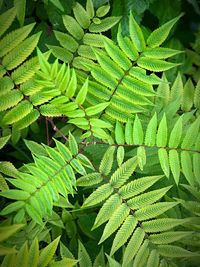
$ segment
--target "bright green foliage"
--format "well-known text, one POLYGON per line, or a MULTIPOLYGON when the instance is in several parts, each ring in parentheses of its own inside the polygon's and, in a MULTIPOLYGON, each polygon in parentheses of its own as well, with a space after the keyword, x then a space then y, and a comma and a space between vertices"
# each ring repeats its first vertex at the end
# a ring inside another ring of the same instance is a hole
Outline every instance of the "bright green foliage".
MULTIPOLYGON (((6 179, 18 189, 13 189, 6 191, 0 193, 3 196, 12 199, 17 200, 17 202, 12 203, 5 207, 1 212, 2 215, 6 215, 15 212, 20 213, 22 209, 35 221, 41 225, 43 216, 51 216, 54 202, 59 202, 59 194, 66 198, 67 198, 69 193, 73 194, 74 190, 73 187, 76 186, 75 177, 75 173, 79 173, 84 176, 86 173, 84 166, 84 162, 78 159, 78 151, 74 151, 77 146, 74 136, 70 135, 70 149, 58 141, 56 141, 56 150, 45 145, 44 146, 47 156, 41 156, 40 154, 34 153, 34 165, 27 165, 28 172, 23 173, 23 172, 18 173, 17 179, 6 179)), ((20 220, 23 221, 23 216, 20 220)))
POLYGON ((193 174, 195 166, 196 166, 197 158, 199 158, 199 149, 196 150, 194 143, 196 139, 196 144, 199 148, 199 140, 197 137, 199 136, 200 122, 199 117, 191 124, 189 129, 187 125, 183 125, 183 116, 179 116, 174 124, 174 126, 170 121, 170 119, 167 121, 165 113, 158 124, 156 112, 146 127, 145 140, 144 142, 143 138, 144 132, 143 133, 142 125, 140 119, 136 116, 131 130, 128 132, 122 129, 122 127, 120 131, 115 131, 115 137, 116 143, 122 145, 126 144, 126 139, 128 144, 137 147, 137 156, 139 165, 142 170, 145 165, 146 161, 146 152, 151 148, 156 148, 158 154, 159 162, 164 173, 168 178, 170 174, 170 168, 174 178, 177 185, 179 182, 180 172, 181 170, 189 184, 194 185, 195 183, 199 183, 198 176, 193 174), (168 122, 172 129, 169 137, 168 133, 168 122), (185 135, 183 138, 183 131, 185 135), (118 141, 120 137, 121 142, 118 141), (179 168, 181 164, 182 168, 179 168))
POLYGON ((1 246, 0 244, 1 249, 0 252, 0 256, 15 253, 16 251, 16 249, 14 248, 9 248, 5 246, 2 245, 2 242, 9 238, 9 237, 13 235, 25 226, 22 224, 17 224, 15 225, 10 225, 6 226, 8 225, 2 226, 0 228, 0 238, 1 246))
MULTIPOLYGON (((29 249, 27 243, 24 243, 24 244, 16 254, 16 251, 12 252, 12 255, 9 255, 5 256, 1 266, 5 266, 12 267, 14 263, 16 265, 14 266, 19 266, 28 267, 26 266, 35 267, 44 267, 48 265, 52 260, 58 245, 58 244, 60 238, 59 237, 56 239, 48 245, 41 251, 39 249, 38 239, 34 239, 29 249)), ((59 264, 59 261, 55 262, 59 264)))
POLYGON ((64 26, 67 32, 54 31, 55 36, 59 43, 60 43, 61 47, 58 46, 48 45, 55 57, 58 58, 64 62, 68 63, 75 68, 83 70, 87 70, 83 63, 89 63, 96 58, 95 57, 92 47, 96 47, 100 48, 104 46, 103 37, 100 33, 107 31, 117 23, 120 19, 120 17, 109 17, 103 18, 109 11, 110 7, 108 4, 104 6, 100 7, 96 11, 96 16, 94 13, 94 7, 92 1, 88 0, 86 3, 86 9, 80 4, 76 1, 73 7, 73 11, 74 17, 67 15, 62 16, 64 26))
POLYGON ((61 267, 65 266, 88 267, 199 267, 200 227, 200 131, 199 32, 193 37, 194 29, 198 28, 198 20, 195 16, 189 22, 191 10, 184 17, 181 11, 191 4, 195 5, 195 1, 181 5, 178 0, 162 2, 166 10, 160 10, 159 0, 135 1, 125 0, 97 1, 48 0, 38 1, 0 0, 0 186, 1 220, 0 227, 0 265, 4 267, 61 267), (190 34, 187 35, 188 25, 193 25, 190 34), (185 34, 181 34, 180 27, 184 28, 185 34), (173 3, 179 10, 172 10, 173 3), (188 49, 193 39, 192 50, 188 49), (153 26, 158 22, 157 29, 153 26))
POLYGON ((104 113, 102 117, 111 120, 111 121, 116 120, 123 122, 127 122, 129 118, 133 118, 133 113, 141 112, 153 105, 151 97, 155 95, 155 92, 152 85, 160 83, 160 79, 155 74, 147 75, 146 70, 157 72, 164 71, 176 66, 177 64, 164 61, 164 59, 180 52, 178 51, 170 51, 166 50, 166 54, 160 47, 161 52, 158 51, 154 57, 154 52, 148 54, 149 48, 145 48, 146 45, 142 31, 139 25, 137 24, 132 15, 130 15, 129 28, 131 39, 127 37, 123 37, 121 31, 121 26, 118 30, 118 45, 107 38, 104 39, 105 52, 102 52, 97 49, 93 49, 99 65, 89 64, 84 65, 91 69, 91 73, 97 82, 89 90, 87 99, 90 104, 94 105, 97 102, 96 97, 98 97, 98 101, 102 101, 102 96, 105 95, 105 99, 110 102, 109 107, 105 109, 104 113), (138 54, 138 52, 143 52, 145 53, 138 54))
MULTIPOLYGON (((136 168, 137 164, 136 158, 131 158, 124 163, 112 174, 110 178, 106 176, 102 177, 104 184, 99 187, 84 201, 83 208, 99 204, 102 200, 106 200, 98 214, 94 224, 93 229, 100 226, 102 224, 107 221, 103 234, 99 242, 100 243, 104 241, 119 228, 119 229, 114 239, 111 251, 111 255, 115 253, 121 246, 125 244, 130 237, 131 238, 124 252, 124 263, 127 263, 132 260, 135 255, 139 258, 140 250, 143 250, 142 242, 145 236, 145 232, 140 226, 144 220, 146 225, 148 220, 153 219, 156 221, 156 217, 177 205, 177 202, 158 202, 166 193, 170 188, 164 188, 157 190, 152 190, 147 193, 143 192, 152 186, 152 185, 160 180, 163 176, 154 176, 135 179, 127 183, 126 181, 128 180, 133 172, 136 168)), ((172 242, 190 234, 184 232, 176 235, 172 235, 173 238, 172 242)), ((164 235, 159 244, 164 244, 166 241, 164 235)), ((156 231, 159 232, 163 230, 157 224, 156 231)), ((110 153, 110 147, 105 153, 104 158, 110 153)), ((167 232, 168 236, 170 237, 170 232, 167 232)), ((154 237, 150 235, 150 240, 154 237)), ((107 159, 112 163, 112 160, 107 159)), ((170 243, 170 238, 167 242, 170 243)))

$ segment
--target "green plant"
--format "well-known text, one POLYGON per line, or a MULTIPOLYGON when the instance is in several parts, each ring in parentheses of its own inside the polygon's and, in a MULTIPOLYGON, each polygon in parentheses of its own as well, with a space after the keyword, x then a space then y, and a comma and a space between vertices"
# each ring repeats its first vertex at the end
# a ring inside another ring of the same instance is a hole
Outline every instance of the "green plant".
MULTIPOLYGON (((115 7, 116 1, 95 1, 87 0, 85 8, 81 1, 72 3, 67 8, 62 0, 53 1, 27 1, 0 1, 2 9, 0 20, 4 22, 0 27, 0 130, 0 144, 1 154, 5 156, 0 163, 1 216, 3 220, 0 225, 0 257, 1 266, 66 266, 95 267, 99 266, 148 267, 174 266, 197 267, 199 262, 200 182, 200 82, 197 74, 186 70, 188 59, 193 60, 190 55, 180 57, 188 47, 181 44, 182 50, 174 49, 175 38, 178 31, 175 27, 185 16, 180 12, 186 10, 176 0, 177 10, 173 16, 165 0, 170 15, 165 14, 168 19, 162 17, 161 9, 155 10, 156 1, 147 1, 141 5, 126 3, 123 14, 118 7, 124 4, 122 0, 115 7), (145 24, 145 18, 153 14, 163 23, 155 29, 145 24), (51 29, 51 37, 44 42, 44 30, 40 25, 48 25, 51 29), (36 16, 34 23, 28 22, 28 4, 32 9, 32 17, 36 16), (51 16, 53 5, 57 22, 56 27, 51 16), (39 12, 39 7, 44 13, 44 17, 39 12), (139 23, 144 16, 144 25, 139 23)), ((199 57, 198 33, 192 48, 199 57)))

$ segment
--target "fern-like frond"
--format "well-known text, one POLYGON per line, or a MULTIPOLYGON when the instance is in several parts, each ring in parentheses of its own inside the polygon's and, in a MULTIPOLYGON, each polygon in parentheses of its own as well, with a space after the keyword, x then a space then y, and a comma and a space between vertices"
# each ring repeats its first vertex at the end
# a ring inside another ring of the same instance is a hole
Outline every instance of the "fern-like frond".
MULTIPOLYGON (((110 103, 109 107, 103 112, 102 117, 111 120, 118 120, 122 122, 127 122, 128 118, 132 118, 132 114, 145 111, 144 106, 155 105, 150 101, 151 97, 156 95, 156 94, 152 85, 156 84, 160 84, 161 80, 153 73, 156 72, 162 72, 177 66, 178 64, 165 61, 164 59, 179 53, 179 51, 160 47, 157 49, 146 47, 146 43, 141 29, 135 20, 130 14, 129 23, 130 38, 126 36, 122 36, 120 25, 117 36, 118 44, 116 44, 111 40, 105 37, 104 38, 105 53, 95 49, 94 50, 98 64, 85 64, 85 66, 91 70, 91 73, 95 80, 107 89, 107 91, 110 95, 108 100, 110 103), (149 75, 147 75, 146 70, 153 72, 149 75)), ((89 96, 87 100, 90 104, 94 104, 96 102, 89 96)), ((101 101, 99 91, 104 89, 98 88, 96 97, 101 101)))
POLYGON ((13 107, 19 103, 23 98, 23 97, 22 93, 18 90, 12 90, 10 91, 6 94, 3 95, 0 100, 0 111, 2 111, 10 108, 13 107))
POLYGON ((35 24, 36 23, 32 23, 32 24, 27 25, 10 33, 5 36, 5 37, 1 39, 0 44, 1 49, 0 56, 1 57, 3 57, 4 56, 14 48, 20 44, 29 34, 33 28, 35 24))
MULTIPOLYGON (((91 176, 93 186, 103 182, 104 183, 94 190, 84 202, 82 207, 84 208, 98 204, 103 201, 105 201, 98 213, 93 228, 94 229, 107 222, 104 229, 103 233, 99 242, 103 242, 112 234, 117 231, 112 244, 111 255, 112 255, 129 240, 124 252, 123 260, 127 265, 134 257, 135 264, 137 263, 142 252, 146 253, 146 260, 150 255, 151 250, 149 250, 148 243, 156 244, 156 242, 150 239, 157 236, 161 243, 157 243, 162 245, 174 242, 191 234, 186 231, 178 232, 174 231, 174 236, 171 232, 167 231, 179 225, 186 223, 188 219, 160 218, 156 218, 162 215, 164 217, 165 212, 179 204, 178 202, 163 202, 159 200, 170 190, 171 186, 166 187, 153 190, 149 189, 154 184, 161 180, 162 176, 141 177, 137 179, 129 178, 134 171, 137 165, 137 161, 135 157, 129 159, 115 170, 112 175, 109 175, 112 164, 113 154, 110 159, 107 156, 115 149, 111 146, 105 153, 102 161, 107 160, 107 164, 110 160, 109 166, 109 171, 103 174, 100 173, 102 179, 97 178, 96 183, 91 176), (158 232, 166 231, 163 235, 158 232)), ((158 256, 163 254, 159 252, 160 248, 156 248, 156 252, 158 256)), ((91 186, 90 181, 84 185, 87 186, 91 186)), ((97 172, 94 177, 98 177, 97 172)), ((152 261, 151 257, 148 261, 152 261)))
POLYGON ((117 24, 121 17, 110 17, 102 18, 107 14, 109 10, 109 5, 107 5, 100 7, 94 13, 94 6, 91 0, 86 0, 86 9, 76 1, 74 5, 73 10, 74 17, 67 15, 63 15, 63 23, 68 33, 62 32, 54 31, 56 39, 60 42, 61 47, 57 46, 47 46, 51 49, 54 56, 67 63, 68 63, 75 68, 83 70, 88 70, 84 63, 88 63, 95 59, 95 57, 91 47, 99 48, 104 46, 103 37, 100 33, 108 30, 116 24, 117 24))
POLYGON ((184 121, 184 116, 179 116, 172 124, 165 114, 161 118, 159 124, 158 121, 157 114, 155 113, 143 131, 143 126, 138 116, 135 116, 135 119, 133 123, 129 122, 123 128, 118 122, 116 125, 115 136, 116 144, 121 145, 127 144, 130 145, 137 146, 137 156, 140 169, 144 169, 148 158, 146 155, 147 150, 151 148, 157 149, 158 157, 158 161, 165 175, 169 177, 171 171, 175 181, 178 185, 181 173, 183 174, 190 185, 199 184, 198 175, 197 173, 199 161, 199 135, 200 121, 199 116, 188 126, 184 121), (171 131, 169 135, 169 127, 171 131))
POLYGON ((73 194, 73 187, 76 186, 75 173, 86 174, 85 169, 81 162, 77 157, 79 153, 74 154, 74 149, 77 145, 75 139, 69 143, 71 150, 57 140, 56 143, 56 148, 51 148, 44 145, 46 151, 49 156, 42 156, 36 153, 34 157, 35 164, 27 166, 29 174, 21 172, 16 179, 9 179, 7 180, 17 188, 2 192, 1 195, 8 198, 14 199, 19 201, 6 206, 2 211, 1 214, 6 215, 15 211, 20 212, 21 209, 25 209, 27 214, 35 221, 41 225, 43 217, 52 213, 53 203, 58 201, 59 194, 67 198, 69 193, 73 194), (35 182, 31 183, 30 184, 30 179, 35 182), (73 141, 73 147, 71 146, 73 141))
POLYGON ((133 43, 138 51, 138 52, 142 52, 145 48, 146 44, 145 45, 145 40, 143 34, 143 33, 140 27, 137 23, 131 13, 130 15, 129 24, 129 28, 130 36, 133 42, 133 43))
POLYGON ((171 29, 180 18, 183 14, 180 14, 179 16, 169 21, 157 29, 152 32, 148 38, 147 41, 148 46, 153 47, 157 47, 159 46, 165 41, 168 36, 171 29))
POLYGON ((33 35, 25 40, 18 46, 11 51, 6 55, 5 56, 2 61, 2 65, 8 70, 11 70, 15 68, 21 64, 33 51, 37 45, 38 42, 41 34, 41 32, 37 33, 38 34, 33 35))
POLYGON ((0 27, 0 36, 2 36, 10 26, 14 19, 16 15, 16 9, 13 7, 11 8, 5 12, 0 15, 1 26, 0 27))
MULTIPOLYGON (((8 266, 10 267, 15 265, 16 266, 30 266, 35 267, 39 266, 42 267, 46 266, 52 262, 54 254, 55 254, 60 238, 60 236, 59 236, 45 247, 41 251, 39 248, 39 242, 37 238, 35 238, 30 246, 30 248, 27 243, 26 241, 19 250, 11 252, 13 254, 9 255, 9 254, 4 257, 2 264, 2 266, 8 266)), ((59 263, 59 261, 56 262, 59 263)))

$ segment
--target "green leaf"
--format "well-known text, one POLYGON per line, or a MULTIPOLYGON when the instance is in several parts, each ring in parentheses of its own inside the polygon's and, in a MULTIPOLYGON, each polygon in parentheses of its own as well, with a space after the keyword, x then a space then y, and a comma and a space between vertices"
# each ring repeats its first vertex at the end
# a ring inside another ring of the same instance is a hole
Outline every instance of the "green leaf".
POLYGON ((130 74, 137 79, 143 82, 143 83, 152 84, 150 85, 156 84, 160 84, 162 81, 159 77, 154 74, 146 75, 146 73, 145 69, 143 69, 139 67, 135 67, 133 66, 130 70, 130 74))
POLYGON ((47 156, 47 153, 43 147, 43 146, 39 144, 34 141, 30 140, 24 140, 25 144, 29 150, 30 150, 32 154, 36 155, 47 156))
POLYGON ((71 62, 73 58, 73 54, 70 52, 65 49, 67 48, 63 48, 58 46, 51 45, 47 45, 47 46, 51 51, 54 56, 55 57, 66 63, 71 63, 71 62))
POLYGON ((111 250, 110 254, 113 255, 120 247, 124 245, 133 232, 135 228, 136 227, 138 222, 134 217, 135 216, 129 215, 124 222, 118 231, 114 239, 111 250))
POLYGON ((119 146, 117 149, 117 158, 118 166, 122 166, 121 165, 123 162, 125 153, 124 148, 123 146, 119 146))
POLYGON ((93 264, 93 267, 105 266, 105 258, 104 254, 103 247, 102 247, 98 255, 97 255, 93 264))
POLYGON ((137 62, 138 66, 147 70, 155 72, 159 72, 166 71, 172 68, 181 65, 178 63, 166 62, 166 61, 158 59, 153 59, 149 57, 140 57, 137 62))
POLYGON ((131 62, 126 56, 119 48, 117 45, 115 45, 113 41, 107 38, 104 38, 104 45, 106 50, 108 54, 113 60, 115 62, 122 68, 125 70, 127 70, 132 66, 131 62))
POLYGON ((199 132, 200 124, 200 115, 189 127, 182 142, 181 147, 181 148, 186 149, 190 149, 193 145, 195 141, 197 138, 199 132))
POLYGON ((49 264, 53 257, 58 245, 60 238, 60 236, 56 238, 56 239, 43 249, 39 257, 38 267, 45 267, 49 264))
POLYGON ((16 259, 16 265, 14 266, 19 267, 27 267, 28 263, 28 246, 26 241, 22 246, 18 252, 16 259))
POLYGON ((157 203, 150 205, 145 206, 147 207, 143 207, 135 212, 135 215, 137 219, 141 221, 142 220, 148 220, 158 216, 162 214, 168 210, 172 208, 178 204, 177 202, 160 202, 162 203, 157 203))
POLYGON ((156 112, 150 120, 147 126, 145 137, 145 145, 150 146, 154 146, 156 142, 156 138, 157 126, 157 115, 156 112))
POLYGON ((22 101, 15 107, 11 110, 7 112, 5 116, 3 117, 2 122, 6 124, 12 124, 18 121, 23 118, 31 112, 33 108, 32 104, 29 101, 25 100, 23 101, 22 101))
POLYGON ((169 48, 161 47, 157 47, 155 48, 147 48, 143 53, 146 57, 158 59, 165 59, 171 57, 175 55, 184 52, 182 51, 181 51, 169 48))
POLYGON ((130 145, 131 144, 133 144, 133 128, 132 121, 129 119, 125 126, 125 142, 130 145))
POLYGON ((41 217, 38 212, 38 210, 34 209, 36 208, 29 204, 26 204, 25 209, 26 207, 26 211, 31 218, 38 224, 41 225, 43 225, 43 222, 41 217))
POLYGON ((171 96, 170 94, 171 99, 176 99, 178 98, 181 104, 181 99, 183 95, 183 83, 180 72, 179 72, 175 80, 171 89, 171 96))
POLYGON ((26 7, 26 0, 14 0, 14 6, 16 10, 17 16, 17 20, 18 18, 21 28, 24 24, 24 22, 26 7))
POLYGON ((37 45, 41 34, 41 32, 39 32, 26 39, 18 46, 11 51, 3 58, 2 63, 6 68, 7 70, 11 70, 15 68, 21 64, 33 51, 37 45))
POLYGON ((35 24, 36 23, 32 23, 32 24, 27 25, 23 27, 11 32, 5 36, 0 40, 0 45, 1 49, 0 53, 0 57, 2 57, 5 55, 18 45, 26 38, 33 28, 35 24))
POLYGON ((198 82, 195 89, 194 96, 194 104, 195 108, 199 109, 200 111, 200 81, 198 81, 198 82))
POLYGON ((66 96, 70 98, 73 97, 77 88, 77 79, 76 74, 74 69, 72 69, 72 74, 71 79, 67 87, 66 94, 66 96))
POLYGON ((170 31, 174 25, 180 18, 183 14, 182 14, 169 21, 157 29, 153 31, 150 35, 147 40, 147 44, 151 47, 157 47, 161 45, 166 39, 168 36, 170 31))
POLYGON ((70 267, 77 266, 77 263, 80 261, 73 259, 69 258, 65 258, 65 256, 63 259, 55 262, 50 263, 49 267, 61 267, 65 266, 70 267))
POLYGON ((176 241, 186 237, 192 234, 192 232, 178 231, 170 231, 172 232, 167 232, 156 234, 150 235, 150 241, 155 244, 168 244, 176 241))
POLYGON ((106 15, 109 11, 110 9, 110 5, 108 4, 106 5, 101 6, 97 9, 96 13, 97 17, 102 17, 106 15))
POLYGON ((27 192, 20 190, 14 189, 10 189, 12 190, 1 192, 0 191, 0 196, 2 196, 10 199, 19 200, 27 200, 30 196, 31 195, 27 192))
POLYGON ((72 119, 68 120, 68 123, 74 124, 81 128, 86 129, 90 128, 89 127, 89 124, 87 119, 83 118, 74 118, 76 119, 72 119))
POLYGON ((112 128, 113 126, 108 122, 106 122, 102 120, 94 118, 92 118, 90 119, 90 123, 93 127, 102 128, 112 128))
POLYGON ((106 240, 114 231, 116 231, 123 222, 127 217, 130 211, 129 207, 125 204, 127 203, 123 203, 115 210, 111 216, 111 217, 105 227, 104 230, 103 234, 99 242, 99 244, 106 240))
POLYGON ((66 33, 63 33, 58 31, 54 31, 54 33, 56 37, 57 41, 58 40, 62 47, 66 48, 69 51, 74 53, 78 48, 78 44, 72 36, 66 33))
MULTIPOLYGON (((200 177, 199 178, 200 172, 200 154, 196 153, 194 153, 193 156, 193 168, 194 174, 196 181, 200 181, 199 179, 200 177)), ((200 150, 200 135, 199 135, 196 141, 195 149, 200 150)))
POLYGON ((3 111, 8 109, 16 105, 21 101, 23 97, 22 93, 18 90, 14 90, 10 91, 6 94, 2 96, 1 95, 0 104, 0 111, 3 111))
POLYGON ((107 198, 112 194, 113 190, 113 189, 110 184, 105 184, 103 185, 102 185, 91 194, 85 201, 82 207, 83 208, 95 205, 101 202, 107 198))
POLYGON ((22 208, 25 206, 25 202, 21 201, 15 201, 15 202, 8 205, 2 210, 1 210, 0 214, 3 215, 1 216, 9 214, 22 208))
POLYGON ((136 168, 137 166, 137 158, 135 157, 129 159, 124 163, 113 173, 111 177, 110 182, 114 188, 118 188, 122 186, 129 178, 132 174, 136 168))
POLYGON ((188 221, 187 217, 186 219, 168 218, 158 218, 160 219, 149 220, 151 221, 142 222, 143 230, 144 228, 145 232, 161 232, 166 231, 175 227, 179 225, 181 225, 187 222, 188 221))
MULTIPOLYGON (((155 190, 153 190, 149 192, 141 194, 131 199, 127 202, 130 208, 133 210, 139 209, 143 207, 143 206, 150 205, 154 203, 163 197, 168 192, 171 187, 172 186, 169 186, 167 187, 155 190)), ((147 178, 149 178, 148 176, 147 178)))
POLYGON ((165 114, 164 115, 160 123, 158 128, 157 135, 156 145, 160 147, 165 147, 167 145, 168 131, 167 126, 167 122, 165 114))
POLYGON ((112 76, 117 79, 121 79, 121 78, 123 75, 124 74, 122 68, 121 70, 120 66, 116 65, 113 60, 110 59, 104 52, 100 52, 100 51, 96 49, 96 50, 93 49, 95 53, 96 59, 97 57, 98 62, 102 68, 103 69, 108 73, 111 73, 112 76))
POLYGON ((38 266, 39 254, 39 245, 38 240, 39 239, 35 238, 32 243, 30 247, 29 252, 28 261, 29 259, 28 267, 36 267, 38 266))
POLYGON ((84 31, 83 30, 77 21, 72 17, 67 15, 63 15, 62 17, 63 19, 63 23, 65 27, 68 31, 74 38, 78 40, 82 39, 84 35, 84 31))
POLYGON ((74 158, 74 159, 71 160, 70 164, 76 171, 82 175, 85 175, 86 173, 85 169, 80 162, 80 161, 74 158))
POLYGON ((0 137, 0 149, 1 149, 5 146, 9 139, 10 139, 11 135, 6 135, 8 136, 0 137))
POLYGON ((167 177, 169 178, 170 171, 169 167, 169 163, 168 154, 165 148, 160 148, 158 151, 158 155, 161 167, 163 171, 166 176, 167 177))
POLYGON ((170 168, 174 177, 176 183, 178 186, 180 174, 180 164, 179 155, 177 151, 172 149, 172 150, 169 151, 169 162, 170 168))
POLYGON ((87 29, 89 27, 90 23, 90 18, 88 14, 84 8, 77 2, 76 2, 73 8, 74 15, 77 21, 80 25, 82 28, 87 29))
POLYGON ((51 67, 46 58, 45 59, 45 55, 38 49, 40 48, 37 48, 37 53, 39 62, 42 72, 46 73, 45 74, 49 75, 51 71, 51 67))
POLYGON ((194 177, 192 161, 190 154, 188 151, 182 151, 181 154, 181 163, 182 171, 185 176, 185 177, 189 184, 194 186, 195 184, 195 177, 194 177))
POLYGON ((13 235, 20 230, 26 225, 22 224, 12 224, 14 225, 6 226, 0 226, 0 242, 2 242, 7 239, 11 236, 13 235))
POLYGON ((111 29, 114 25, 118 23, 121 18, 122 17, 117 17, 111 16, 113 17, 107 17, 103 19, 101 19, 99 24, 95 24, 94 22, 90 24, 89 29, 90 32, 98 33, 107 31, 107 30, 111 29))
POLYGON ((102 173, 104 175, 108 175, 110 172, 113 164, 114 158, 115 147, 114 146, 110 146, 105 153, 101 161, 99 168, 100 173, 102 173))
POLYGON ((24 180, 19 179, 15 179, 7 178, 8 181, 16 187, 25 191, 31 194, 35 192, 36 189, 34 185, 33 187, 33 185, 23 181, 24 180))
POLYGON ((141 170, 143 170, 144 165, 145 167, 146 161, 146 151, 144 147, 143 146, 139 146, 137 149, 137 157, 138 165, 141 170))
POLYGON ((84 246, 79 239, 78 246, 78 254, 79 266, 82 267, 92 267, 92 263, 89 255, 86 250, 84 246))
POLYGON ((149 240, 145 239, 143 243, 140 247, 135 257, 133 267, 141 266, 145 266, 143 265, 146 264, 149 254, 149 240))
POLYGON ((123 144, 125 143, 125 139, 123 125, 118 121, 116 122, 115 131, 115 137, 117 144, 123 144))
POLYGON ((16 10, 14 7, 9 9, 8 10, 0 15, 0 22, 1 20, 0 29, 0 36, 2 36, 10 26, 14 19, 16 15, 16 10))
POLYGON ((149 258, 148 256, 147 266, 151 267, 155 267, 159 266, 159 255, 156 249, 153 249, 150 253, 149 258))
POLYGON ((106 253, 107 260, 108 258, 109 267, 121 267, 121 264, 116 261, 116 260, 112 258, 108 255, 106 253))
POLYGON ((14 124, 14 126, 16 129, 18 131, 28 127, 30 125, 34 123, 40 116, 40 114, 38 110, 34 109, 31 112, 21 119, 14 124))
POLYGON ((120 188, 119 192, 121 196, 125 199, 127 199, 134 196, 139 194, 140 193, 144 191, 151 186, 156 182, 162 178, 163 176, 161 175, 159 176, 148 176, 136 179, 133 181, 132 181, 120 188))
POLYGON ((165 257, 174 258, 178 258, 193 257, 199 255, 199 254, 192 252, 180 247, 171 245, 160 245, 158 248, 158 250, 159 254, 165 257))
POLYGON ((192 108, 194 101, 194 94, 195 90, 192 80, 189 78, 185 84, 183 90, 183 96, 181 106, 182 110, 187 111, 185 112, 190 111, 191 107, 192 108))
POLYGON ((135 47, 137 48, 138 52, 142 52, 145 48, 146 45, 145 42, 144 38, 143 33, 140 27, 135 20, 132 14, 130 12, 129 24, 129 28, 130 36, 132 40, 135 47))
POLYGON ((133 143, 136 145, 142 145, 143 143, 144 134, 143 131, 141 122, 137 115, 136 114, 133 126, 133 143))
POLYGON ((19 174, 19 172, 11 162, 7 161, 1 161, 0 164, 0 172, 2 172, 2 173, 12 177, 17 178, 19 174))
POLYGON ((86 5, 86 9, 87 13, 91 19, 92 18, 94 17, 94 8, 93 1, 91 0, 87 0, 86 5))
POLYGON ((179 145, 181 140, 182 134, 182 117, 179 117, 179 118, 173 128, 170 135, 169 142, 169 147, 172 148, 177 148, 179 145))
POLYGON ((145 232, 139 226, 134 232, 128 244, 125 249, 123 259, 123 265, 126 264, 127 264, 133 259, 140 247, 143 241, 145 236, 145 232))
POLYGON ((78 153, 78 146, 76 140, 72 134, 71 133, 70 131, 69 134, 69 146, 70 150, 73 155, 77 155, 78 153))
POLYGON ((121 49, 126 55, 129 58, 134 61, 138 58, 138 52, 134 44, 129 37, 125 36, 122 35, 122 31, 121 24, 120 24, 118 29, 117 38, 118 43, 121 49))
POLYGON ((108 107, 109 103, 107 102, 103 103, 101 103, 94 106, 89 107, 85 109, 85 111, 88 117, 89 116, 95 115, 101 112, 107 107, 108 107))
POLYGON ((1 265, 1 267, 8 266, 8 264, 10 264, 9 266, 12 267, 10 266, 14 266, 15 262, 15 253, 18 251, 14 248, 7 247, 3 246, 0 246, 0 254, 1 256, 5 256, 1 265))
POLYGON ((84 83, 79 92, 76 98, 75 102, 80 105, 84 103, 87 93, 88 89, 88 79, 86 79, 85 83, 84 83))
POLYGON ((54 6, 56 6, 60 11, 64 12, 64 9, 61 3, 60 4, 60 0, 50 0, 54 6))
POLYGON ((115 194, 113 195, 107 199, 101 208, 95 220, 95 222, 93 226, 92 230, 98 227, 104 223, 104 222, 108 221, 117 208, 121 205, 122 202, 118 194, 115 194))

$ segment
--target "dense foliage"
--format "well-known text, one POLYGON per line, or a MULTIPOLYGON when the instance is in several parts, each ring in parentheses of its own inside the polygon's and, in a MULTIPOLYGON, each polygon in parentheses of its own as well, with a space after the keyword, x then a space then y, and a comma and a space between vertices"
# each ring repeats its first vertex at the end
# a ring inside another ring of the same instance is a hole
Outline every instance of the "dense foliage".
POLYGON ((176 267, 198 267, 200 260, 200 80, 200 30, 198 1, 162 0, 131 1, 127 0, 114 0, 110 1, 98 0, 77 1, 69 0, 0 0, 0 27, 0 187, 1 216, 0 231, 0 263, 2 267, 55 267, 59 266, 102 267, 176 267))

